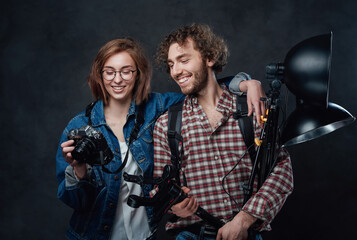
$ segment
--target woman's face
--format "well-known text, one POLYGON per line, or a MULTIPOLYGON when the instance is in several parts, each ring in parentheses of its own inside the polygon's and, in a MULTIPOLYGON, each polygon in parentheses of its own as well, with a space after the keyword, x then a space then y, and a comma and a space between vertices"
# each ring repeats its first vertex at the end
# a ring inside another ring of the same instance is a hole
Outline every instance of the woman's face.
POLYGON ((135 85, 137 74, 137 70, 136 65, 134 61, 130 55, 125 51, 116 54, 112 56, 106 61, 102 70, 102 74, 104 85, 106 89, 109 94, 109 102, 114 101, 132 101, 133 91, 135 85))

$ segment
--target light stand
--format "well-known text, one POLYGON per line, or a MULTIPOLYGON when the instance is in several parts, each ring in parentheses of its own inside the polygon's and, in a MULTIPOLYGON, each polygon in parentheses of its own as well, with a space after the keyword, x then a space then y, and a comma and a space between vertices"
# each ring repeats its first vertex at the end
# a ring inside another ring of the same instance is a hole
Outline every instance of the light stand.
POLYGON ((276 63, 267 65, 266 69, 267 79, 270 80, 270 90, 267 97, 268 112, 260 138, 257 142, 258 147, 256 157, 248 184, 245 188, 245 197, 244 204, 251 197, 256 173, 259 172, 258 177, 258 190, 276 165, 277 157, 277 152, 280 148, 308 141, 314 139, 350 124, 356 120, 350 113, 340 106, 328 101, 329 81, 331 61, 332 43, 332 33, 329 34, 321 35, 307 39, 294 46, 288 53, 285 58, 284 63, 276 63), (278 124, 279 120, 280 102, 280 88, 284 82, 287 87, 296 97, 296 110, 292 113, 284 124, 284 128, 281 134, 281 139, 278 138, 279 134, 278 124))

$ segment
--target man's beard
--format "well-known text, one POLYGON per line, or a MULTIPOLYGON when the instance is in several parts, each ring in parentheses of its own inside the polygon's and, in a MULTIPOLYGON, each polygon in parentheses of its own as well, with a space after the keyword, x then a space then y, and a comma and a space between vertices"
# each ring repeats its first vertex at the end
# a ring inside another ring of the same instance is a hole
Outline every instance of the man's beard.
POLYGON ((198 72, 194 72, 193 75, 194 81, 191 86, 192 87, 186 88, 181 88, 182 93, 186 95, 196 95, 207 85, 208 79, 208 71, 206 65, 204 61, 202 61, 201 66, 201 67, 198 72))

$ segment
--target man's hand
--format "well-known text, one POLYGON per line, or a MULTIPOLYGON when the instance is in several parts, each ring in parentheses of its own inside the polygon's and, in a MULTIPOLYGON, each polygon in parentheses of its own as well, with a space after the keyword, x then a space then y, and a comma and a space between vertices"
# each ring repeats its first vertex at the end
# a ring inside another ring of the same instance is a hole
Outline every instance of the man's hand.
POLYGON ((252 115, 254 109, 256 116, 258 124, 262 127, 264 125, 262 124, 260 116, 265 116, 266 107, 265 106, 265 102, 260 99, 265 98, 266 98, 266 95, 264 90, 261 85, 260 81, 254 80, 245 80, 247 81, 242 81, 239 85, 239 87, 242 92, 246 92, 247 96, 248 114, 249 116, 252 115))
POLYGON ((85 163, 80 163, 74 159, 73 158, 71 153, 74 149, 76 147, 72 146, 74 144, 74 140, 70 140, 65 142, 64 141, 61 145, 63 154, 63 156, 68 164, 69 163, 73 168, 76 175, 78 179, 80 179, 84 178, 87 173, 87 168, 85 163))
POLYGON ((216 240, 243 240, 247 239, 248 235, 248 230, 251 225, 256 221, 256 218, 245 212, 241 211, 233 218, 233 220, 227 223, 221 228, 219 229, 216 240))
MULTIPOLYGON (((192 197, 188 197, 181 202, 175 205, 171 208, 173 214, 174 214, 182 218, 185 218, 191 216, 196 212, 198 208, 198 204, 196 198, 192 197)), ((186 194, 190 192, 190 189, 186 187, 182 187, 182 189, 186 194)))

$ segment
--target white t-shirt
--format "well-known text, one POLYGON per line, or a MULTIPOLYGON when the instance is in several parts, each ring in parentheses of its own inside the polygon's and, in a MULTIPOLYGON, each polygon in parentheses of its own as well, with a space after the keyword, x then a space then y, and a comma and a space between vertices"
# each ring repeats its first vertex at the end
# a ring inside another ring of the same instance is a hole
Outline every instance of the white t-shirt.
MULTIPOLYGON (((110 240, 143 240, 150 236, 151 233, 149 227, 147 214, 144 206, 137 208, 133 208, 127 205, 127 202, 129 195, 134 195, 143 196, 141 187, 137 184, 130 182, 125 182, 122 176, 121 185, 116 214, 115 219, 113 225, 113 229, 110 240)), ((128 159, 127 163, 122 172, 126 172, 133 175, 139 175, 143 176, 143 171, 134 159, 129 151, 128 159)), ((124 159, 128 148, 125 142, 119 142, 121 151, 122 159, 124 159)))

